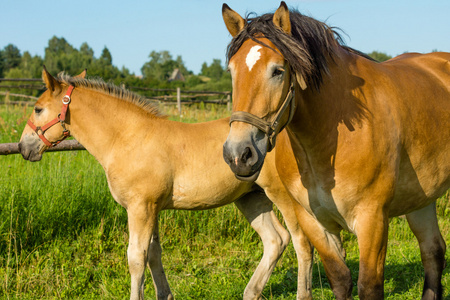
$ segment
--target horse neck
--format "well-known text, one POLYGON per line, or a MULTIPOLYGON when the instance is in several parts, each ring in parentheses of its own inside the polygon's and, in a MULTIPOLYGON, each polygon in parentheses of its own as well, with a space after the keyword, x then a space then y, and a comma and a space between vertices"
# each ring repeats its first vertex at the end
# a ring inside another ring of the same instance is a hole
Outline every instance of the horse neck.
POLYGON ((151 123, 147 113, 142 109, 133 104, 115 97, 98 91, 77 87, 74 91, 69 109, 69 116, 68 129, 73 137, 83 145, 101 164, 105 166, 109 156, 119 149, 122 150, 128 146, 137 144, 133 137, 139 136, 139 130, 151 130, 151 123))
POLYGON ((296 95, 297 109, 294 118, 289 127, 291 132, 295 132, 298 139, 303 140, 302 144, 306 147, 311 146, 311 151, 315 151, 319 148, 335 147, 337 139, 337 129, 339 125, 343 124, 351 131, 360 124, 366 115, 364 99, 357 96, 365 81, 359 76, 356 66, 362 58, 343 49, 342 48, 334 59, 329 61, 329 74, 324 73, 323 82, 319 90, 313 87, 308 87, 304 92, 297 88, 296 95))

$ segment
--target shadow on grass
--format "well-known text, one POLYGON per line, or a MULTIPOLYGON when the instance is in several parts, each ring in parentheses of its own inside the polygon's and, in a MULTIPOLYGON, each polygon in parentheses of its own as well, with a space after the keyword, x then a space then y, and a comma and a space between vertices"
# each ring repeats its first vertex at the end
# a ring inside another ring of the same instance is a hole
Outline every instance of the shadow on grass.
MULTIPOLYGON (((385 298, 391 297, 402 297, 401 295, 405 294, 405 298, 410 298, 411 294, 411 288, 414 286, 420 286, 420 290, 417 295, 417 300, 421 297, 424 280, 423 264, 420 261, 403 264, 388 263, 385 267, 385 298), (386 288, 388 281, 389 281, 390 288, 386 288)), ((284 274, 280 276, 279 282, 271 284, 271 293, 274 298, 287 298, 296 293, 297 289, 297 269, 293 267, 281 270, 284 274)), ((323 289, 327 294, 332 294, 331 287, 325 273, 322 263, 315 262, 313 268, 313 291, 323 289)), ((351 271, 353 284, 353 297, 357 296, 357 285, 359 265, 359 260, 346 260, 347 265, 351 271)), ((450 294, 448 294, 448 287, 444 287, 444 300, 450 300, 450 294)), ((443 277, 450 272, 450 266, 444 270, 443 277)))

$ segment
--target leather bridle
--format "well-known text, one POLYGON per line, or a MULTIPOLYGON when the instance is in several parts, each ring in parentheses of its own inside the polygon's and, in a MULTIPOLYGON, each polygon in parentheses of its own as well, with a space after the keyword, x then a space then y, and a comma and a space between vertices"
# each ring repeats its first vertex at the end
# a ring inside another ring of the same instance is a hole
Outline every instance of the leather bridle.
POLYGON ((289 124, 293 117, 295 111, 294 90, 294 82, 295 81, 291 80, 289 91, 283 103, 277 112, 272 122, 269 122, 248 112, 240 111, 232 112, 230 120, 230 127, 232 122, 242 122, 250 124, 256 127, 262 131, 267 135, 269 143, 267 151, 269 152, 275 147, 276 137, 279 132, 280 132, 289 124), (289 117, 285 124, 280 124, 280 121, 289 106, 290 106, 289 117))
POLYGON ((71 101, 71 96, 72 92, 75 87, 70 85, 65 95, 62 99, 62 103, 63 103, 61 111, 57 118, 54 119, 42 126, 37 126, 29 119, 27 123, 45 144, 49 147, 55 146, 65 139, 70 136, 70 132, 66 129, 65 125, 65 121, 68 108, 69 104, 71 101), (62 126, 63 130, 63 138, 54 142, 50 142, 44 135, 47 130, 58 123, 62 126))

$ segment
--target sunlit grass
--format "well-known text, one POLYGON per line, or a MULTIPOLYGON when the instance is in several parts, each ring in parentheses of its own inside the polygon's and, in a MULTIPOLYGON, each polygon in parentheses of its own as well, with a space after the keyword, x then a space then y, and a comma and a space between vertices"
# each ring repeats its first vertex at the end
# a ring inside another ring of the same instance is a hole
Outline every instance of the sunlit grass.
MULTIPOLYGON (((87 151, 46 153, 40 163, 31 163, 22 159, 20 155, 0 156, 0 299, 128 299, 130 284, 126 255, 128 239, 126 211, 111 198, 103 170, 87 151)), ((232 204, 218 209, 198 212, 178 211, 163 211, 160 216, 160 226, 163 260, 167 276, 176 299, 242 299, 243 291, 262 255, 262 245, 257 235, 232 204)), ((391 221, 385 280, 386 299, 420 299, 424 276, 417 242, 409 229, 405 218, 396 218, 391 221)), ((294 248, 290 244, 277 266, 264 292, 264 299, 296 299, 297 265, 294 248)), ((0 107, 0 143, 17 142, 31 109, 16 106, 0 107)), ((181 119, 175 106, 160 107, 172 119, 185 122, 204 121, 228 116, 229 112, 224 106, 204 107, 183 107, 181 119)), ((317 254, 313 269, 313 299, 335 299, 317 254)), ((358 300, 356 286, 359 264, 358 245, 355 237, 347 233, 342 234, 347 254, 347 262, 351 270, 355 287, 353 294, 358 300)), ((439 200, 438 210, 441 230, 448 245, 450 240, 449 197, 448 193, 439 200)), ((147 276, 146 294, 149 299, 156 299, 149 272, 147 276)), ((449 286, 450 276, 445 270, 443 284, 449 286)), ((446 297, 450 294, 446 288, 446 297)))

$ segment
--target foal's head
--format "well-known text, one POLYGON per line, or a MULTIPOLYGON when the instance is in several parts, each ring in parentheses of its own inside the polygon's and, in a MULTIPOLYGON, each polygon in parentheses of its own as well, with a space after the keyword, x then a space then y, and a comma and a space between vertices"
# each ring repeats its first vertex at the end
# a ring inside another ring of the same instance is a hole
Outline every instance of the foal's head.
MULTIPOLYGON (((68 136, 68 132, 65 128, 65 117, 60 115, 66 115, 63 111, 64 103, 66 103, 66 107, 70 102, 70 96, 65 96, 68 90, 68 85, 61 83, 44 69, 42 75, 44 81, 47 89, 39 98, 35 104, 34 109, 22 134, 19 144, 19 149, 24 159, 32 161, 39 161, 42 157, 43 152, 50 147, 55 145, 68 136)), ((85 78, 86 73, 84 70, 81 74, 75 77, 85 78)))

